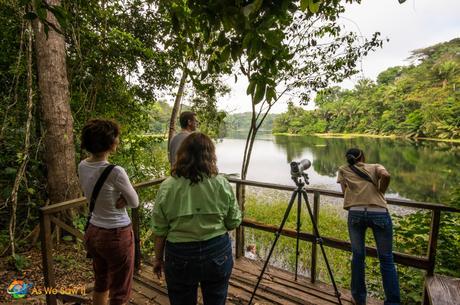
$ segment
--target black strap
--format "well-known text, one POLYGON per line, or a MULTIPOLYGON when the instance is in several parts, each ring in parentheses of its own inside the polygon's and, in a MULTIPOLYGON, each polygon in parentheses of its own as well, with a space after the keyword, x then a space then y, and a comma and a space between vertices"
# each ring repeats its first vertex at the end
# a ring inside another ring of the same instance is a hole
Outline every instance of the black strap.
POLYGON ((96 200, 100 191, 108 176, 112 170, 115 166, 116 165, 110 164, 104 169, 104 170, 101 174, 94 187, 91 197, 90 202, 89 211, 87 219, 87 222, 85 226, 85 232, 86 232, 89 225, 93 210, 94 210, 96 200))
POLYGON ((359 176, 365 180, 375 185, 375 184, 371 177, 366 173, 360 170, 353 165, 349 165, 350 169, 354 172, 359 176))

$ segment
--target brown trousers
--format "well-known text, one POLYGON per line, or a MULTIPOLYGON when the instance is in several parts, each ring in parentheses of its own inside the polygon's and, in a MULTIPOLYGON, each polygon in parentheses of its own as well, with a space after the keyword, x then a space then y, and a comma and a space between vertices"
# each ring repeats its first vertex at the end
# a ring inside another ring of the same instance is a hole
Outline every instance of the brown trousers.
POLYGON ((87 250, 93 257, 93 268, 95 276, 95 285, 94 290, 97 292, 104 292, 109 290, 110 305, 120 305, 129 301, 132 284, 134 268, 134 239, 131 225, 120 228, 108 229, 100 228, 90 224, 84 238, 85 245, 87 250))

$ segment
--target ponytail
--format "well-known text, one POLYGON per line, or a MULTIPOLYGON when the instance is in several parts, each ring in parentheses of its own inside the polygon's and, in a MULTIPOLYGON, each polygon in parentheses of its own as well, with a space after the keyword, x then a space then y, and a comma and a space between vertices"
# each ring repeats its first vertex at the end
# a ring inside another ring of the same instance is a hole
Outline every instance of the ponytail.
POLYGON ((346 158, 349 165, 353 165, 357 163, 363 156, 363 151, 357 148, 350 148, 346 153, 346 158))

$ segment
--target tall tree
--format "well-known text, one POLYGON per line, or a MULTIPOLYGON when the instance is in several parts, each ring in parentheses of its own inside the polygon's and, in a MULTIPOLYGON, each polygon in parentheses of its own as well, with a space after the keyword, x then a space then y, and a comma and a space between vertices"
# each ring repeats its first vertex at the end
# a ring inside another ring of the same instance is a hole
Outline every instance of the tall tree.
MULTIPOLYGON (((38 85, 40 93, 40 99, 41 119, 43 123, 44 131, 45 157, 48 195, 51 203, 60 202, 77 197, 80 193, 76 171, 75 152, 73 128, 73 119, 69 103, 70 99, 69 84, 67 77, 65 37, 57 31, 60 27, 55 16, 51 11, 46 9, 46 24, 38 19, 34 19, 34 26, 37 66, 38 78, 38 85)), ((60 0, 47 0, 39 5, 60 6, 60 0)), ((43 10, 43 7, 34 7, 38 11, 43 10)))

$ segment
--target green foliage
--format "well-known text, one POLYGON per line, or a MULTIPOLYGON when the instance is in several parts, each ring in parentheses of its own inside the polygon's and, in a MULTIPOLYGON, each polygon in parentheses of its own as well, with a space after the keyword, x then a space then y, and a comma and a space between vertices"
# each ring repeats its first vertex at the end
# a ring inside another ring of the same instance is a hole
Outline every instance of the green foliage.
MULTIPOLYGON (((223 134, 226 135, 232 131, 248 131, 250 127, 252 114, 249 111, 244 113, 239 113, 231 114, 227 115, 224 121, 223 134)), ((273 122, 278 116, 278 114, 268 114, 262 125, 260 130, 264 131, 265 130, 269 131, 273 129, 273 122)))
POLYGON ((11 266, 16 270, 20 272, 29 267, 30 263, 29 259, 23 255, 15 254, 14 256, 10 256, 8 261, 11 266))
POLYGON ((86 209, 85 213, 81 214, 74 218, 72 222, 73 226, 74 227, 82 232, 84 232, 87 220, 87 214, 89 209, 86 209))
POLYGON ((413 51, 412 60, 419 61, 417 65, 402 67, 392 67, 379 74, 376 84, 369 80, 361 80, 351 91, 334 87, 323 90, 318 93, 315 100, 318 109, 311 111, 296 109, 292 107, 275 122, 275 132, 286 132, 294 134, 306 134, 324 132, 383 134, 393 134, 414 137, 424 137, 456 139, 460 138, 460 95, 458 89, 460 85, 460 39, 454 39, 447 42, 419 50, 413 51))
MULTIPOLYGON (((452 251, 452 249, 459 249, 460 245, 460 214, 443 213, 441 219, 439 237, 437 248, 435 272, 455 277, 460 277, 460 266, 458 263, 460 260, 460 253, 457 251, 452 251)), ((395 249, 399 252, 407 253, 415 255, 426 256, 429 237, 430 219, 430 213, 423 212, 419 212, 396 218, 395 232, 398 232, 395 236, 395 249)), ((423 274, 407 268, 408 273, 402 272, 400 278, 402 290, 412 291, 405 296, 409 303, 420 303, 422 295, 419 293, 423 284, 423 274)))
POLYGON ((121 146, 116 154, 112 156, 111 162, 123 166, 126 170, 131 180, 135 183, 150 180, 156 178, 162 177, 167 175, 167 169, 169 168, 169 164, 166 153, 166 143, 164 137, 156 135, 139 135, 131 134, 122 138, 121 146))

